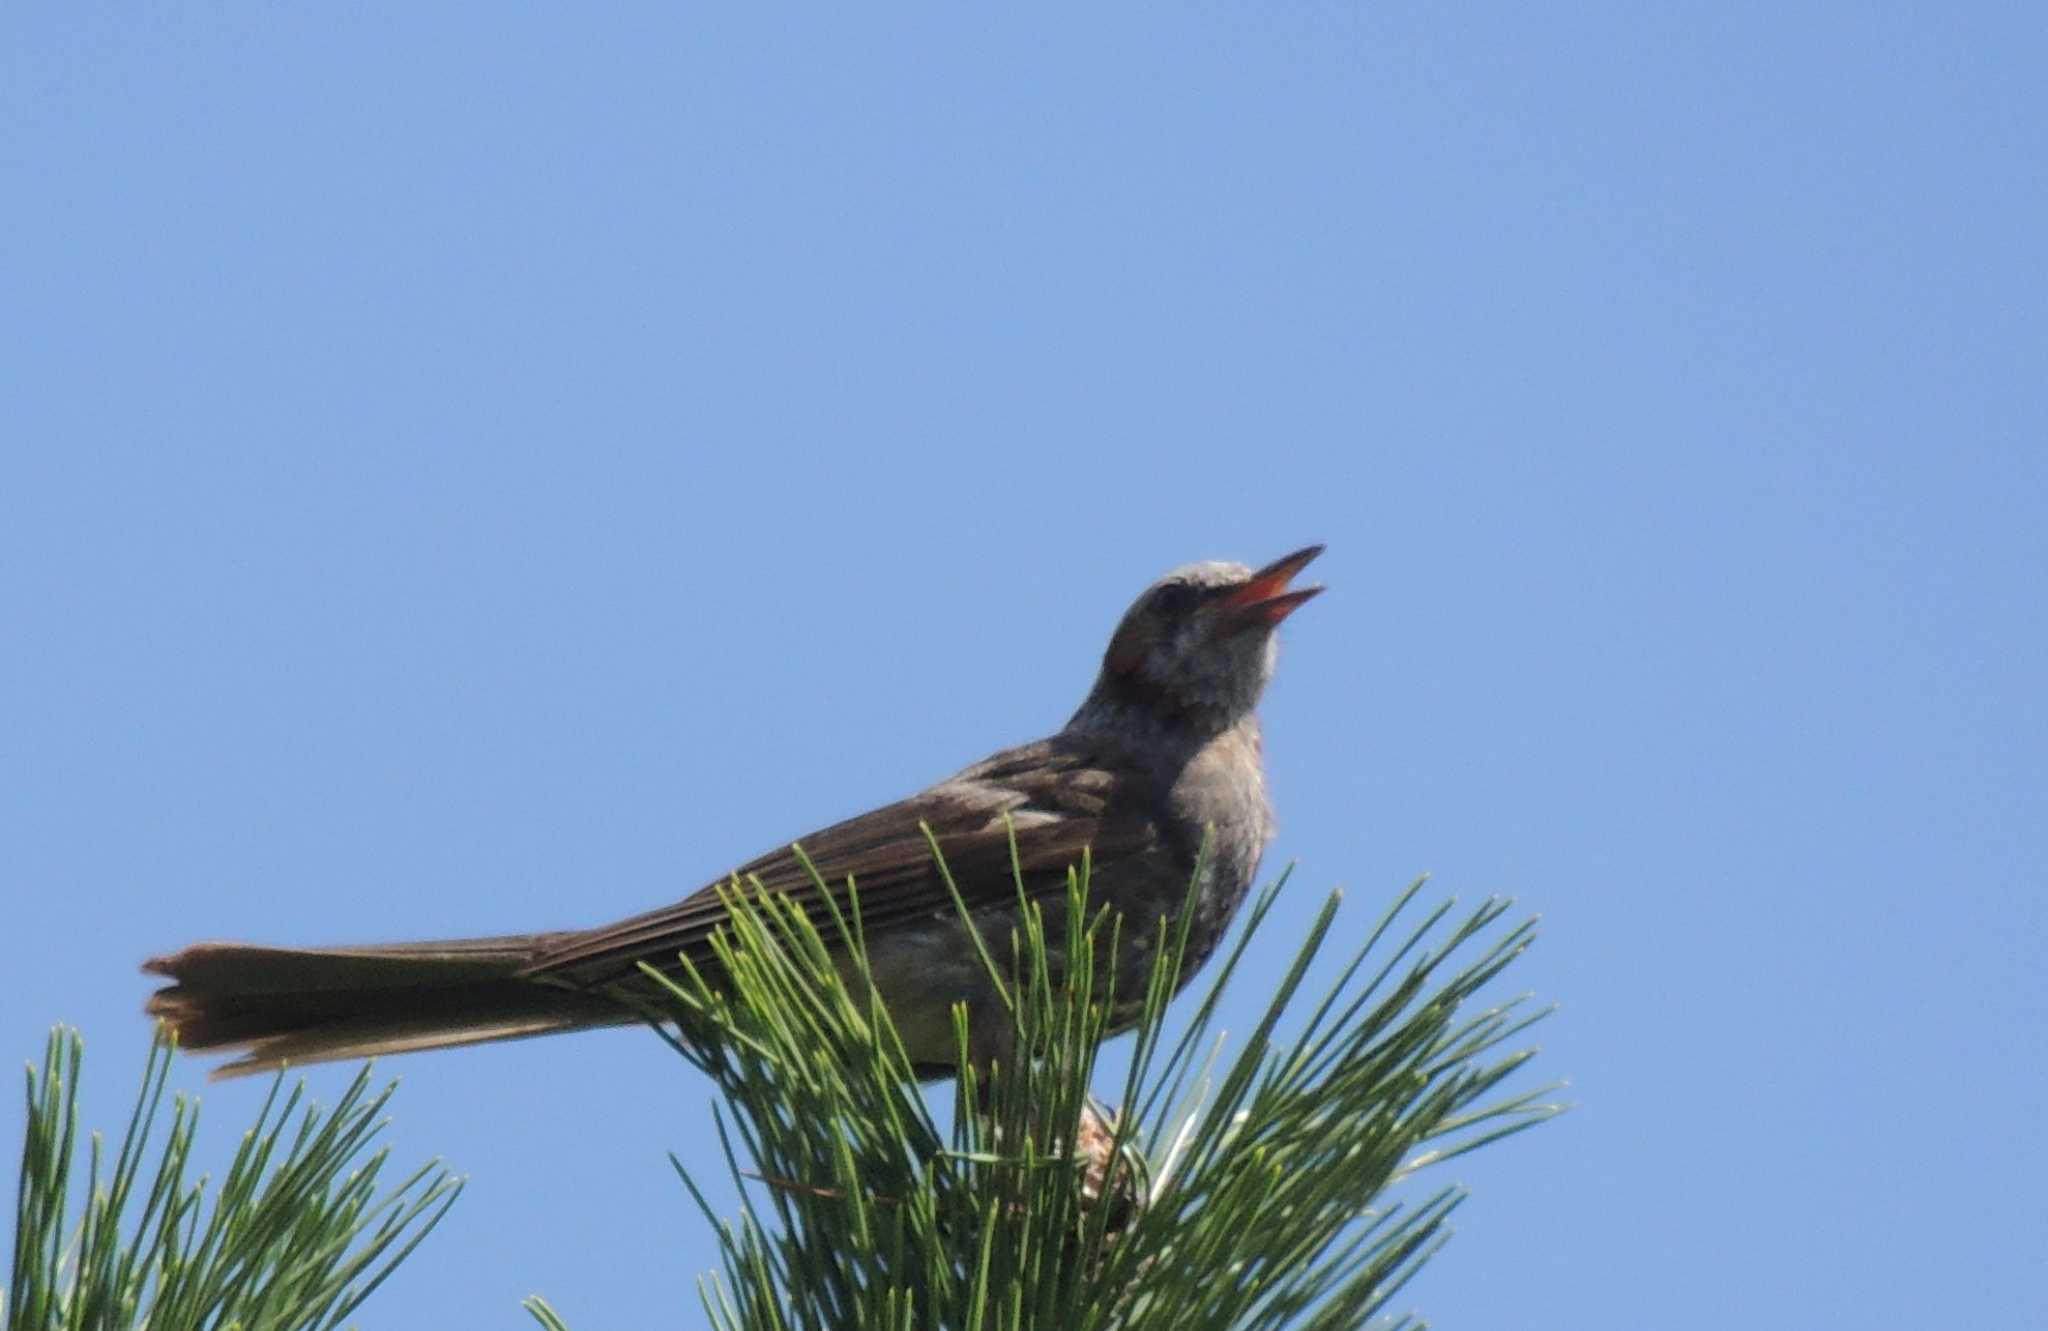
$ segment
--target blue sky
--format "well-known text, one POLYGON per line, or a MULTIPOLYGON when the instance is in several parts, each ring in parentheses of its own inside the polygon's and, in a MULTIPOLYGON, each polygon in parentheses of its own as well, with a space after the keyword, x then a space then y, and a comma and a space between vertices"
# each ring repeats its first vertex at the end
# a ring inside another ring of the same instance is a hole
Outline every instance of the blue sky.
MULTIPOLYGON (((1267 867, 1299 866, 1233 1017, 1246 1026, 1327 887, 1344 885, 1357 928, 1418 871, 1446 894, 1514 894, 1545 930, 1515 981, 1556 1002, 1539 1069, 1571 1080, 1572 1115, 1455 1167, 1474 1192, 1453 1243, 1403 1298, 1443 1327, 2044 1325, 2042 1067, 2048 391, 2042 386, 2048 21, 2026 6, 1365 7, 700 12, 676 5, 104 10, 13 5, 0 12, 0 449, 0 865, 6 901, 4 1047, 28 1059, 53 1021, 85 1028, 91 1117, 115 1124, 143 1053, 141 958, 203 936, 320 944, 594 924, 671 899, 755 853, 1061 723, 1125 603, 1161 570, 1197 557, 1261 560, 1321 539, 1329 593, 1293 620, 1265 720, 1281 833, 1267 867)), ((711 1088, 640 1031, 404 1059, 391 1139, 402 1161, 441 1153, 472 1179, 454 1215, 360 1319, 366 1327, 523 1326, 518 1297, 543 1291, 580 1330, 699 1323, 694 1282, 716 1254, 663 1153, 712 1171, 711 1088)), ((216 1161, 264 1091, 242 1082, 204 1090, 216 1161)))

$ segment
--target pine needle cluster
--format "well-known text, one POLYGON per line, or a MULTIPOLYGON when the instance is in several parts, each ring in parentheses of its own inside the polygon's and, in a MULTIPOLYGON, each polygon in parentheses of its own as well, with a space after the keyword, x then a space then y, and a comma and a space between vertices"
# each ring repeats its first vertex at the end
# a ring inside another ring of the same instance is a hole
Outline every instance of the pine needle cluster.
POLYGON ((84 1143, 84 1178, 76 1178, 80 1158, 78 1090, 84 1044, 76 1032, 59 1029, 50 1038, 41 1070, 28 1069, 28 1110, 5 1325, 11 1331, 321 1331, 339 1327, 439 1221, 460 1191, 460 1182, 431 1163, 380 1192, 386 1152, 372 1147, 391 1088, 372 1094, 368 1065, 331 1111, 303 1104, 303 1084, 281 1098, 279 1077, 209 1203, 206 1179, 190 1177, 189 1164, 200 1116, 197 1101, 175 1096, 163 1141, 151 1157, 150 1142, 164 1116, 164 1095, 175 1048, 160 1031, 149 1055, 135 1107, 111 1161, 97 1132, 84 1143), (73 1215, 74 1194, 82 1182, 82 1207, 73 1215))
MULTIPOLYGON (((722 1219, 679 1161, 675 1168, 719 1233, 724 1271, 702 1282, 709 1319, 717 1331, 1146 1330, 1153 1328, 1359 1328, 1374 1320, 1443 1241, 1463 1190, 1448 1183, 1396 1198, 1407 1176, 1532 1125, 1557 1111, 1540 1090, 1503 1089, 1533 1051, 1507 1047, 1540 1013, 1520 998, 1483 1006, 1477 996, 1533 939, 1533 922, 1504 925, 1508 903, 1492 900, 1459 917, 1448 902, 1411 920, 1419 881, 1398 897, 1314 1003, 1301 1002, 1304 981, 1333 935, 1340 899, 1328 898, 1266 1012, 1227 1059, 1216 1019, 1222 999, 1281 887, 1260 894, 1232 951, 1220 959, 1190 1019, 1169 1037, 1168 1001, 1177 989, 1186 940, 1167 929, 1137 954, 1152 959, 1130 1059, 1108 1107, 1092 1098, 1098 1052, 1117 1017, 1118 916, 1090 907, 1085 864, 1070 881, 1063 947, 1049 945, 1043 912, 1028 904, 1015 937, 982 940, 1017 1036, 1009 1066, 976 1066, 964 1011, 956 1013, 959 1063, 951 1097, 922 1088, 862 965, 858 921, 850 911, 830 943, 789 900, 734 888, 716 978, 693 971, 672 982, 672 1043, 724 1092, 715 1121, 745 1212, 722 1219)), ((563 1324, 536 1301, 544 1326, 563 1324)))

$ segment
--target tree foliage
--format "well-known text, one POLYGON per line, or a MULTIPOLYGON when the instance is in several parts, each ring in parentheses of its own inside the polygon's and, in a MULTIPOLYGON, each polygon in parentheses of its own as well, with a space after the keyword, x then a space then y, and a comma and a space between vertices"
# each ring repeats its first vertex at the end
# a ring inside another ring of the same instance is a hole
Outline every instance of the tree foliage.
POLYGON ((77 1092, 84 1044, 77 1033, 59 1029, 50 1038, 42 1068, 28 1071, 28 1109, 5 1324, 12 1331, 326 1331, 339 1326, 436 1224, 460 1191, 460 1183, 431 1163, 380 1193, 387 1153, 372 1146, 391 1087, 372 1095, 367 1065, 332 1111, 302 1105, 303 1085, 280 1098, 280 1076, 208 1205, 206 1180, 189 1178, 188 1164, 199 1122, 198 1102, 175 1096, 161 1144, 152 1155, 149 1142, 163 1125, 165 1087, 175 1048, 160 1031, 148 1057, 136 1105, 111 1161, 97 1132, 85 1142, 82 1181, 77 1092))
POLYGON ((1542 1091, 1503 1089, 1531 1052, 1506 1047, 1539 1013, 1519 999, 1482 1007, 1474 999, 1532 940, 1533 922, 1504 925, 1507 903, 1492 900, 1459 917, 1450 902, 1411 920, 1420 881, 1399 896, 1316 1002, 1301 1002, 1304 979, 1330 939, 1340 903, 1332 894, 1260 1021, 1226 1061, 1215 1021, 1222 996, 1280 889, 1265 891, 1184 1028, 1170 1039, 1166 1008, 1182 964, 1183 937, 1157 938, 1133 1051, 1112 1111, 1091 1099, 1097 1055, 1110 1020, 1120 919, 1089 906, 1085 866, 1070 885, 1066 938, 1089 936, 1102 946, 1069 948, 1073 965, 1050 965, 1043 915, 1031 908, 1017 937, 983 940, 1019 1035, 1010 1067, 975 1067, 963 1013, 956 1014, 960 1063, 948 1114, 936 1113, 863 970, 842 977, 834 955, 861 956, 857 918, 839 920, 832 946, 787 899, 732 891, 733 926, 718 947, 719 981, 693 971, 674 983, 675 1047, 721 1087, 718 1129, 745 1211, 721 1219, 679 1161, 675 1166, 720 1234, 724 1272, 703 1282, 709 1319, 721 1331, 1091 1328, 1354 1328, 1373 1320, 1446 1237, 1445 1221, 1464 1193, 1448 1183, 1400 1200, 1389 1192, 1406 1177, 1554 1114, 1542 1091))

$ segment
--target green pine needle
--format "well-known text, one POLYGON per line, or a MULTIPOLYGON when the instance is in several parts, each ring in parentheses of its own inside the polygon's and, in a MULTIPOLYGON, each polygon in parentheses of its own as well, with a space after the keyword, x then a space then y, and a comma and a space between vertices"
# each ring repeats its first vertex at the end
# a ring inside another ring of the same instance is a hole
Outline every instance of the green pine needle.
POLYGON ((371 1095, 368 1065, 331 1112, 304 1106, 302 1084, 280 1101, 281 1076, 243 1140, 209 1208, 205 1178, 189 1179, 188 1166, 198 1122, 198 1103, 174 1096, 164 1140, 149 1165, 149 1142, 161 1123, 166 1080, 175 1048, 160 1030, 146 1063, 140 1095, 110 1166, 97 1132, 89 1139, 81 1215, 68 1214, 77 1171, 78 1091, 83 1042, 76 1032, 58 1029, 50 1038, 42 1069, 28 1068, 28 1119, 19 1188, 12 1277, 5 1324, 13 1331, 324 1331, 338 1327, 431 1230, 460 1192, 461 1182, 430 1164, 381 1194, 377 1187, 387 1152, 369 1149, 391 1088, 371 1095))
MULTIPOLYGON (((718 982, 691 970, 671 981, 674 1047, 713 1078, 728 1102, 713 1112, 744 1207, 737 1220, 717 1220, 698 1185, 675 1165, 719 1235, 724 1272, 703 1282, 705 1313, 717 1331, 837 1331, 841 1328, 1128 1331, 1194 1326, 1251 1330, 1413 1325, 1387 1316, 1389 1303, 1443 1243, 1464 1191, 1449 1185, 1410 1200, 1389 1195, 1414 1173, 1527 1128, 1559 1111, 1538 1091, 1505 1087, 1533 1052, 1505 1047, 1544 1014, 1521 997, 1479 1004, 1478 996, 1533 940, 1533 922, 1504 924, 1509 903, 1489 900, 1462 918, 1445 902, 1396 935, 1422 885, 1405 890, 1315 1003, 1296 1002, 1338 920, 1339 898, 1329 898, 1264 1015, 1227 1062, 1215 1020, 1223 992, 1281 885, 1261 893, 1180 1036, 1168 1046, 1166 1018, 1186 939, 1169 927, 1157 942, 1119 1116, 1090 1098, 1097 1048, 1114 1025, 1109 1005, 1120 920, 1089 905, 1084 864, 1065 903, 1068 935, 1100 944, 1070 947, 1064 972, 1049 960, 1041 911, 1032 903, 1016 936, 981 940, 1017 1034, 1013 1068, 971 1065, 964 1009, 955 1011, 960 1057, 950 1120, 942 1127, 857 959, 851 986, 832 963, 834 946, 859 956, 858 937, 841 918, 830 947, 794 902, 734 884, 730 924, 716 942, 718 982)), ((535 1306, 543 1327, 564 1331, 551 1312, 535 1306)))

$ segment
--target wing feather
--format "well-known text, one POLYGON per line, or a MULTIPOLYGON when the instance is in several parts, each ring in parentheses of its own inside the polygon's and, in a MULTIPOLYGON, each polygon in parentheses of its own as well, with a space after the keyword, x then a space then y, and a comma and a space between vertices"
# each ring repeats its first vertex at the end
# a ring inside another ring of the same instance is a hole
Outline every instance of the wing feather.
MULTIPOLYGON (((928 825, 966 904, 1009 900, 1017 889, 1011 856, 1011 835, 1027 895, 1063 891, 1068 869, 1089 852, 1098 875, 1111 872, 1118 861, 1155 852, 1164 842, 1162 811, 1127 755, 1102 742, 1063 735, 996 755, 922 793, 823 829, 798 842, 843 912, 848 878, 857 885, 862 927, 870 934, 938 915, 950 916, 955 910, 924 834, 928 825)), ((670 906, 590 931, 559 936, 524 973, 590 985, 631 975, 641 961, 669 964, 680 954, 706 960, 710 936, 728 918, 718 890, 725 878, 670 906)), ((782 847, 736 869, 741 880, 798 901, 814 924, 830 936, 832 914, 796 853, 782 847)))

